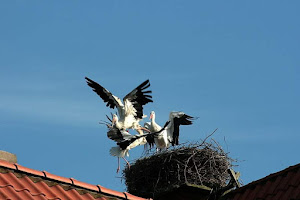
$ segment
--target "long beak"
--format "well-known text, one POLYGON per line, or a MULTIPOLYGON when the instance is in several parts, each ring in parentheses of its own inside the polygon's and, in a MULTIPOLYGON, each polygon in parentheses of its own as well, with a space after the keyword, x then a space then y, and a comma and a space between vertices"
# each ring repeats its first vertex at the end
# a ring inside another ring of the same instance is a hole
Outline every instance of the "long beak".
POLYGON ((140 129, 145 131, 151 133, 151 131, 143 127, 140 127, 140 129))

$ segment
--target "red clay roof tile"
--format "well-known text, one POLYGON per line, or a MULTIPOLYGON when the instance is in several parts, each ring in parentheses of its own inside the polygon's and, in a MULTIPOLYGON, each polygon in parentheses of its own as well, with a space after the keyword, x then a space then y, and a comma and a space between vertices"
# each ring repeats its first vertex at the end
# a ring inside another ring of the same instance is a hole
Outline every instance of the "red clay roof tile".
POLYGON ((108 194, 110 194, 117 197, 121 197, 125 199, 126 199, 126 197, 124 193, 112 190, 99 185, 98 186, 100 187, 100 191, 103 193, 108 194))
POLYGON ((126 195, 126 196, 128 200, 146 200, 143 198, 138 197, 126 192, 123 193, 126 195))
POLYGON ((2 160, 0 160, 0 166, 1 166, 11 169, 16 169, 16 166, 12 163, 2 160))
POLYGON ((269 195, 265 198, 261 198, 260 200, 273 200, 274 195, 269 195))
MULTIPOLYGON (((295 193, 291 196, 295 199, 300 199, 300 193, 297 194, 295 193)), ((300 190, 300 185, 295 189, 298 191, 300 190)))
POLYGON ((7 187, 1 188, 0 186, 0 193, 3 194, 9 194, 4 196, 7 196, 3 199, 8 200, 48 200, 44 197, 46 196, 32 196, 27 190, 17 191, 14 190, 13 187, 7 187))
POLYGON ((29 168, 22 166, 16 163, 13 165, 15 165, 17 170, 27 173, 34 175, 40 176, 44 176, 43 172, 29 168))
POLYGON ((52 174, 45 171, 39 171, 28 168, 18 164, 13 164, 6 161, 0 160, 0 168, 5 169, 0 171, 0 200, 6 200, 10 199, 17 200, 67 200, 73 199, 80 200, 114 200, 112 199, 145 200, 144 198, 137 197, 128 193, 124 193, 112 190, 99 185, 93 185, 76 180, 77 179, 63 177, 52 174))
POLYGON ((277 186, 281 179, 281 177, 277 177, 279 178, 275 180, 270 180, 266 183, 269 184, 265 187, 264 191, 269 194, 273 194, 277 187, 277 186))
POLYGON ((100 192, 99 188, 95 185, 90 184, 83 182, 77 180, 73 178, 70 178, 70 179, 73 183, 75 185, 79 187, 85 188, 91 190, 98 192, 100 192))
POLYGON ((65 183, 72 184, 73 184, 72 180, 69 178, 67 178, 55 175, 45 171, 42 171, 44 175, 46 178, 51 179, 65 183))
POLYGON ((290 183, 292 185, 300 185, 300 168, 299 168, 295 176, 294 175, 290 183))
POLYGON ((7 200, 5 199, 9 199, 9 197, 5 195, 5 194, 6 193, 2 192, 1 191, 2 188, 0 186, 0 199, 7 200))
POLYGON ((289 187, 288 190, 285 191, 285 195, 290 196, 292 196, 293 193, 295 193, 295 189, 297 188, 294 187, 289 187))
POLYGON ((298 164, 293 166, 289 167, 284 170, 269 175, 259 180, 255 181, 233 191, 227 196, 227 200, 246 200, 250 199, 263 200, 283 200, 300 199, 300 164, 298 164))

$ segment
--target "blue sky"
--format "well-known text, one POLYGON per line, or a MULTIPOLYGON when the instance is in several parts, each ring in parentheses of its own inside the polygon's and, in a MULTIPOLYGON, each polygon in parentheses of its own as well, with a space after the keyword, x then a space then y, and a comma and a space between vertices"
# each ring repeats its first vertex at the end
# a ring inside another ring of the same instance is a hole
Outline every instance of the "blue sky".
MULTIPOLYGON (((110 1, 0 1, 0 132, 1 136, 0 149, 17 154, 19 164, 38 170, 44 170, 61 176, 70 177, 93 184, 99 184, 121 192, 126 188, 116 173, 117 159, 110 156, 108 152, 113 143, 106 136, 106 128, 98 124, 110 111, 96 94, 85 84, 85 75, 96 81, 121 98, 143 81, 150 78, 154 103, 145 106, 145 114, 149 114, 151 110, 155 110, 158 123, 162 125, 167 119, 170 111, 182 111, 200 118, 191 126, 181 128, 181 142, 199 141, 218 128, 213 138, 220 142, 231 157, 240 160, 236 169, 241 172, 243 182, 248 183, 295 164, 299 163, 299 123, 300 99, 299 88, 300 82, 299 57, 300 43, 299 1, 253 1, 249 2, 223 1, 210 2, 200 1, 110 1)), ((143 148, 131 150, 131 161, 142 155, 143 148)))

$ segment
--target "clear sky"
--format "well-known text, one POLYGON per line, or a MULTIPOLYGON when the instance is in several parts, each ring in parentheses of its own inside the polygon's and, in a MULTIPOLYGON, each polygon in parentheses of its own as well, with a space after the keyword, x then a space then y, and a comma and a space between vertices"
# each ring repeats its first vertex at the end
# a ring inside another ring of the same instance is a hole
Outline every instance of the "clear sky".
MULTIPOLYGON (((199 141, 218 128, 213 138, 219 141, 232 158, 240 160, 236 169, 241 172, 243 182, 248 183, 300 162, 299 151, 300 136, 299 131, 300 96, 299 92, 300 80, 300 19, 300 1, 253 1, 249 2, 231 1, 186 1, 182 0, 148 1, 77 1, 11 1, 0 1, 0 149, 17 154, 19 164, 38 170, 43 170, 65 177, 70 177, 93 184, 99 184, 114 190, 122 191, 126 188, 116 172, 117 159, 109 155, 109 148, 115 144, 106 137, 106 127, 97 124, 110 112, 103 102, 85 83, 85 75, 96 81, 121 98, 146 79, 150 80, 154 103, 145 106, 145 114, 149 114, 151 110, 155 110, 158 123, 162 125, 167 119, 170 111, 181 111, 200 118, 191 126, 181 128, 180 142, 199 141)), ((143 153, 143 148, 132 149, 130 160, 137 159, 143 153)))

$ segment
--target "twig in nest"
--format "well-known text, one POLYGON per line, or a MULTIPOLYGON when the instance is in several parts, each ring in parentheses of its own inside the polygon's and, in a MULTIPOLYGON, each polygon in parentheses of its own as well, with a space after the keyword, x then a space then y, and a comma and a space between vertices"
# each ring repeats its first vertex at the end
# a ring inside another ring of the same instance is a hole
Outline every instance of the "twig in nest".
POLYGON ((180 145, 168 150, 157 153, 151 156, 142 158, 137 160, 132 164, 130 169, 124 169, 123 174, 128 192, 146 198, 153 198, 153 194, 156 196, 172 189, 186 183, 197 185, 204 185, 213 188, 219 188, 225 186, 230 178, 227 169, 231 167, 232 165, 230 161, 232 161, 217 142, 212 140, 207 143, 207 140, 217 129, 209 135, 205 140, 198 143, 190 144, 180 145))

